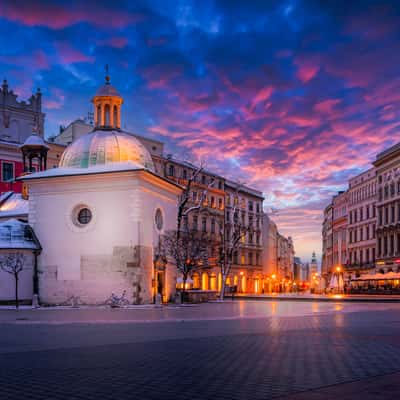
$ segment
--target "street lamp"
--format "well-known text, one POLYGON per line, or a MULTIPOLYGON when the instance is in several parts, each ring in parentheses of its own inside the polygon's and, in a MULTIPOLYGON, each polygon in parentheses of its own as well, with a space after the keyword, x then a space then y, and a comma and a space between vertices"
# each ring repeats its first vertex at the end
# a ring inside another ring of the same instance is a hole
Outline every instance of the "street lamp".
POLYGON ((342 283, 343 281, 341 279, 342 274, 342 270, 341 266, 336 266, 337 283, 338 293, 344 292, 343 291, 342 283))

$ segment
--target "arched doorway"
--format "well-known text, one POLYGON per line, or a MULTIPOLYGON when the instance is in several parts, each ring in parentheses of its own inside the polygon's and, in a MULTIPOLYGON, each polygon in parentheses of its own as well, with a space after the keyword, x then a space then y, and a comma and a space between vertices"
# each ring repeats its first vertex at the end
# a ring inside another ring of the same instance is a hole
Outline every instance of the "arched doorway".
POLYGON ((217 277, 215 273, 212 273, 210 277, 210 290, 215 291, 217 290, 217 277))
POLYGON ((200 277, 198 273, 194 273, 192 278, 193 280, 193 289, 200 289, 200 277))

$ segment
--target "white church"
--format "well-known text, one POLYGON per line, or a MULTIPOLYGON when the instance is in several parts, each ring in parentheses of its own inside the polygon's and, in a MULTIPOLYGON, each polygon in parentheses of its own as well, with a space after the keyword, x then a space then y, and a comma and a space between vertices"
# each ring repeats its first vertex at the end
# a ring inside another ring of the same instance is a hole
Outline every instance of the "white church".
MULTIPOLYGON (((69 145, 63 154, 58 168, 42 169, 19 178, 24 182, 29 205, 28 221, 38 243, 34 251, 35 262, 30 262, 31 273, 21 283, 24 296, 29 296, 29 290, 36 291, 31 279, 36 277, 40 301, 45 304, 62 304, 72 298, 78 298, 80 304, 103 304, 112 293, 120 294, 125 291, 127 300, 131 303, 140 304, 153 302, 156 293, 162 293, 165 302, 174 294, 177 277, 176 270, 160 263, 155 263, 160 236, 164 231, 176 228, 177 199, 181 193, 181 187, 156 174, 150 153, 135 137, 121 130, 121 108, 123 100, 107 77, 106 82, 97 92, 92 101, 94 105, 94 129, 69 145)), ((30 149, 41 149, 45 144, 39 136, 30 138, 30 149)), ((3 227, 11 222, 0 222, 0 234, 3 227)))

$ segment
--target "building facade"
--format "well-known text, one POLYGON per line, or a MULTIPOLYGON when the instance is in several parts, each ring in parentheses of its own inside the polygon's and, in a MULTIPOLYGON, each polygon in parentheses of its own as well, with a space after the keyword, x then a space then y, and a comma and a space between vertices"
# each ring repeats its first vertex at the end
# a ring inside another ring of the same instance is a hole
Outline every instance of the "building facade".
POLYGON ((329 274, 333 267, 333 206, 331 202, 324 210, 323 222, 322 229, 322 254, 321 271, 321 275, 327 283, 329 279, 329 274))
POLYGON ((349 180, 348 189, 334 197, 330 205, 325 208, 322 230, 323 255, 322 264, 322 276, 336 277, 336 281, 343 285, 342 290, 349 290, 355 293, 380 292, 389 294, 400 291, 400 228, 400 143, 378 154, 371 168, 349 180), (332 253, 329 248, 332 239, 332 253), (332 224, 329 223, 332 216, 332 224))
MULTIPOLYGON (((20 148, 27 139, 34 133, 43 139, 45 114, 42 111, 42 96, 39 90, 34 94, 30 98, 27 102, 17 100, 17 96, 9 87, 7 81, 4 81, 0 91, 0 193, 11 191, 19 193, 22 191, 22 183, 15 180, 24 173, 24 165, 20 148)), ((61 144, 48 143, 49 149, 47 160, 47 168, 57 167, 62 154, 66 146, 61 144)), ((37 162, 33 161, 33 167, 37 168, 37 162)))
POLYGON ((267 276, 278 275, 278 263, 277 259, 278 237, 278 231, 277 226, 271 218, 266 214, 264 214, 263 219, 263 273, 267 276))
POLYGON ((44 120, 45 116, 42 110, 42 96, 40 90, 39 90, 29 98, 28 102, 17 100, 18 95, 13 92, 9 87, 8 83, 5 79, 0 89, 0 140, 9 142, 22 143, 28 138, 34 129, 35 129, 40 136, 43 136, 44 130, 44 120))
POLYGON ((377 198, 376 181, 376 173, 375 168, 372 168, 349 180, 348 199, 348 262, 345 266, 346 273, 351 276, 358 276, 362 273, 373 272, 375 268, 376 250, 376 202, 377 198))
POLYGON ((377 211, 377 228, 376 232, 377 238, 377 269, 382 272, 390 272, 399 270, 400 260, 400 144, 398 144, 377 155, 376 159, 373 163, 376 169, 377 189, 377 201, 376 205, 377 211))
POLYGON ((332 204, 333 208, 333 218, 332 225, 333 245, 332 250, 333 256, 332 256, 334 268, 338 266, 342 267, 347 264, 348 259, 347 248, 347 231, 348 223, 347 219, 348 207, 348 191, 340 192, 335 196, 334 195, 332 204))
POLYGON ((286 237, 278 233, 277 244, 277 255, 278 265, 277 269, 278 273, 278 277, 283 281, 285 280, 292 281, 294 278, 294 255, 295 255, 293 243, 291 237, 286 237))

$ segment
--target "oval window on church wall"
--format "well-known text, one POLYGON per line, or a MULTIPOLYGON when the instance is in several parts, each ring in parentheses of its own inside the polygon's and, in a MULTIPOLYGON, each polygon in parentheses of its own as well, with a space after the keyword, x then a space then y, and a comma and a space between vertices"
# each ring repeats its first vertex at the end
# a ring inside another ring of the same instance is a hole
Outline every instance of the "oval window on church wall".
POLYGON ((88 207, 84 205, 80 205, 80 206, 75 207, 72 217, 74 224, 78 226, 85 226, 89 224, 92 220, 93 216, 91 211, 88 207))
POLYGON ((162 212, 159 208, 156 210, 155 217, 155 223, 157 230, 161 231, 163 228, 163 217, 162 212))

